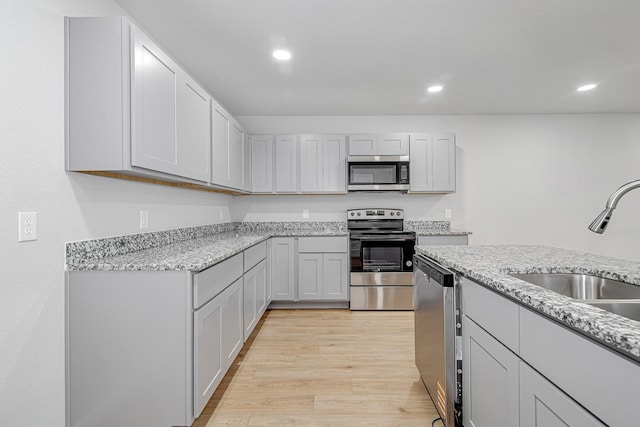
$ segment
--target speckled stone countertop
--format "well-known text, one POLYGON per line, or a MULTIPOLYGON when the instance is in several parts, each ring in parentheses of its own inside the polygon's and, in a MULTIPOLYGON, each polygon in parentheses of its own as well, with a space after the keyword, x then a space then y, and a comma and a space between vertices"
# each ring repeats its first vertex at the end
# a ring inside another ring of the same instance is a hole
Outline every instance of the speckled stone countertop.
POLYGON ((417 235, 421 236, 441 235, 445 236, 450 235, 454 236, 457 235, 467 235, 471 234, 471 232, 451 230, 449 221, 421 221, 407 220, 403 222, 405 231, 415 231, 417 235))
POLYGON ((340 222, 320 222, 282 223, 231 223, 131 235, 67 243, 66 248, 66 262, 68 271, 87 270, 110 271, 201 271, 271 237, 278 236, 347 236, 346 223, 340 222))
MULTIPOLYGON (((201 271, 254 245, 271 237, 278 236, 348 236, 347 221, 326 221, 320 222, 237 222, 193 227, 66 243, 66 268, 70 271, 82 270, 161 271, 177 270, 182 271, 201 271)), ((406 221, 411 230, 420 230, 419 234, 450 235, 462 233, 449 231, 449 222, 441 221, 406 221)))
POLYGON ((505 295, 516 301, 568 326, 589 337, 596 340, 633 359, 640 362, 640 323, 589 305, 546 289, 509 276, 508 273, 579 273, 614 279, 640 286, 640 262, 637 262, 549 247, 536 246, 416 246, 416 253, 427 256, 452 269, 505 295))

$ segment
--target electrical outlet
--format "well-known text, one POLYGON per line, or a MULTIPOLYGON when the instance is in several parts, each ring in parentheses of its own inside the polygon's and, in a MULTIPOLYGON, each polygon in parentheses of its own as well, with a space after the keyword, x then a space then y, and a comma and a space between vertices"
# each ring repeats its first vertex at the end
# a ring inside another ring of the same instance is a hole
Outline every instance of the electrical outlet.
POLYGON ((309 209, 303 209, 302 213, 302 217, 305 219, 308 219, 309 217, 309 209))
POLYGON ((18 242, 31 241, 37 240, 38 225, 37 222, 37 212, 19 212, 18 223, 18 242))
POLYGON ((446 219, 450 219, 452 215, 451 209, 447 208, 444 211, 444 215, 446 219))
POLYGON ((224 220, 224 210, 222 209, 220 209, 219 214, 219 218, 220 220, 224 220))
POLYGON ((145 210, 141 210, 140 213, 140 229, 147 229, 149 226, 149 212, 145 210))

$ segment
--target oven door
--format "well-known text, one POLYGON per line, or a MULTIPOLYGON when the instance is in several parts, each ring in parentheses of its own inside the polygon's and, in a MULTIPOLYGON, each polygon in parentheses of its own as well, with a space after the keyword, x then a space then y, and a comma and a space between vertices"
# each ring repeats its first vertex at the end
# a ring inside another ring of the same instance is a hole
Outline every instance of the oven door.
POLYGON ((390 236, 368 235, 362 235, 350 238, 350 272, 413 272, 413 267, 412 258, 414 253, 415 237, 390 236))

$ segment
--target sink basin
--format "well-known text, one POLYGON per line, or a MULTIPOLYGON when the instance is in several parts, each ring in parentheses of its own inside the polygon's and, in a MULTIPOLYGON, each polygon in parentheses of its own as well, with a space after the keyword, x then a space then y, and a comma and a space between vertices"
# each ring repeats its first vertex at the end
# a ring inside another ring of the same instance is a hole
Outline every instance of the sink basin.
POLYGON ((619 300, 640 299, 640 286, 631 285, 620 281, 582 274, 538 273, 530 273, 528 274, 510 274, 511 276, 578 300, 619 300))
POLYGON ((597 301, 591 301, 585 302, 588 304, 632 320, 640 321, 640 301, 630 300, 609 301, 605 300, 601 300, 597 301))

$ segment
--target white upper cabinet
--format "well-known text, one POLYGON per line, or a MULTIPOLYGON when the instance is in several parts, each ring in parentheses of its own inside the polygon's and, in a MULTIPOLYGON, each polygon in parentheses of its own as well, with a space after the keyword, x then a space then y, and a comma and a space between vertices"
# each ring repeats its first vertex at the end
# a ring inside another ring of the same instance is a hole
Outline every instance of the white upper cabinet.
POLYGON ((379 155, 388 155, 392 156, 409 155, 409 134, 403 133, 395 133, 391 134, 359 134, 349 135, 349 156, 360 155, 368 156, 379 155))
POLYGON ((409 134, 403 133, 395 133, 393 134, 384 134, 378 136, 378 155, 409 155, 409 134))
POLYGON ((322 169, 323 175, 322 179, 323 185, 322 192, 342 193, 346 193, 346 139, 344 135, 325 135, 323 138, 323 149, 322 153, 323 165, 322 169))
POLYGON ((345 135, 300 135, 300 192, 305 193, 319 193, 323 192, 336 193, 346 193, 346 152, 345 135))
POLYGON ((178 145, 176 125, 177 121, 177 92, 179 68, 167 55, 139 30, 132 26, 131 31, 133 42, 132 111, 132 165, 178 175, 181 167, 178 163, 178 145))
POLYGON ((273 182, 273 135, 251 135, 251 193, 271 193, 274 191, 273 182))
POLYGON ((410 134, 410 192, 455 192, 456 186, 456 176, 455 135, 450 133, 442 134, 410 134))
POLYGON ((378 135, 370 134, 365 134, 363 135, 349 135, 349 155, 378 155, 378 135))
POLYGON ((211 182, 216 185, 227 187, 239 190, 245 190, 245 164, 244 131, 231 115, 215 101, 212 98, 211 103, 212 143, 212 173, 211 182))
POLYGON ((210 141, 209 96, 196 82, 185 74, 179 75, 177 119, 178 137, 178 162, 181 166, 181 175, 201 181, 208 181, 210 173, 209 155, 211 147, 210 141))
POLYGON ((212 99, 211 104, 212 140, 212 172, 211 183, 224 186, 230 186, 230 137, 229 139, 230 116, 217 102, 212 99))
POLYGON ((275 191, 278 193, 296 193, 298 189, 297 186, 297 135, 277 135, 275 139, 275 191))
POLYGON ((172 181, 207 182, 210 168, 209 152, 210 148, 208 103, 209 96, 187 73, 147 36, 123 17, 100 18, 66 18, 66 121, 67 125, 66 146, 66 169, 81 171, 108 171, 164 178, 172 181))
POLYGON ((307 193, 322 192, 323 188, 323 146, 322 135, 300 135, 300 189, 302 193, 307 193))
POLYGON ((235 121, 230 124, 229 132, 230 174, 231 181, 230 186, 235 189, 244 190, 245 188, 245 163, 244 158, 245 154, 244 139, 244 130, 235 121))

